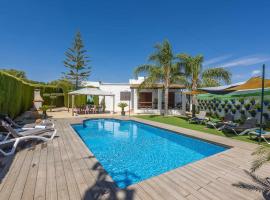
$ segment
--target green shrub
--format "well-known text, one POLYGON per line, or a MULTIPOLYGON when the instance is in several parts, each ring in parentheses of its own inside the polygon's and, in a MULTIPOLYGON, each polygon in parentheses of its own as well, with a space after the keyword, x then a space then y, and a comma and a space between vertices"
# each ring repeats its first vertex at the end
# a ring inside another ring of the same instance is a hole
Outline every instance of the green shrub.
MULTIPOLYGON (((55 93, 62 92, 62 90, 56 87, 48 85, 43 85, 31 84, 4 72, 0 71, 0 113, 8 114, 9 116, 13 118, 22 113, 30 109, 33 106, 34 89, 37 88, 41 89, 41 95, 46 92, 47 93, 55 93)), ((60 97, 57 101, 57 106, 62 106, 63 104, 63 96, 62 98, 60 97)), ((44 104, 49 104, 48 99, 44 98, 45 101, 44 104)))

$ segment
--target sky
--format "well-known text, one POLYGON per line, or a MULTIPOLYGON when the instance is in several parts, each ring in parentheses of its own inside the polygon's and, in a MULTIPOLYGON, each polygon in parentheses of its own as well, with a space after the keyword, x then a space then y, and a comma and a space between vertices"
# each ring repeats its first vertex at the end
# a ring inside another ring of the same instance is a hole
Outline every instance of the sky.
POLYGON ((215 67, 224 67, 232 72, 232 82, 244 81, 253 76, 261 75, 261 64, 266 63, 266 77, 270 79, 270 0, 236 0, 188 0, 184 1, 178 0, 116 0, 112 1, 98 0, 23 0, 0 0, 0 68, 12 68, 26 71, 28 78, 37 81, 51 81, 62 77, 62 72, 68 70, 63 66, 64 53, 71 45, 76 32, 80 31, 90 58, 92 70, 89 80, 93 81, 114 82, 128 82, 129 78, 134 78, 133 71, 136 66, 147 63, 149 55, 154 51, 153 46, 165 39, 169 40, 172 45, 174 53, 187 53, 194 56, 200 54, 204 56, 204 68, 215 67))

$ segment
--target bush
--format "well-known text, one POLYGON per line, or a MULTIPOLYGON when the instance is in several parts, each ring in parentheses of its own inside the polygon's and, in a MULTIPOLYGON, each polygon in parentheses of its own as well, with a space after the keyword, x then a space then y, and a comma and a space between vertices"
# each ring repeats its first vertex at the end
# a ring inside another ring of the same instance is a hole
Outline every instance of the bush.
MULTIPOLYGON (((0 113, 8 114, 11 118, 13 118, 22 113, 30 109, 33 105, 34 91, 35 88, 39 88, 41 91, 41 95, 44 93, 61 93, 62 91, 61 89, 53 86, 47 85, 43 85, 31 84, 4 72, 0 71, 0 113)), ((56 105, 61 106, 63 105, 63 97, 57 97, 60 98, 56 100, 56 105)), ((44 97, 44 103, 42 104, 50 104, 50 99, 48 99, 44 97)))
POLYGON ((34 86, 31 85, 23 81, 4 72, 0 72, 0 112, 8 115, 13 118, 23 112, 31 108, 33 99, 34 90, 34 86))

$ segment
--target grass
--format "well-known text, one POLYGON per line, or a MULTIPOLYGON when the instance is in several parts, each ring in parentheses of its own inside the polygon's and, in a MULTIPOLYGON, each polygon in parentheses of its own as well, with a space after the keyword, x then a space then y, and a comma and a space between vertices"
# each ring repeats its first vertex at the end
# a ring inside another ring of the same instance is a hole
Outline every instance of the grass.
MULTIPOLYGON (((158 115, 138 115, 140 116, 135 116, 135 117, 147 120, 149 120, 166 124, 168 124, 184 128, 195 130, 206 133, 211 134, 227 137, 234 139, 251 143, 255 143, 258 144, 258 142, 259 141, 250 139, 249 136, 246 135, 242 136, 238 136, 232 133, 224 133, 215 129, 211 128, 208 128, 204 125, 194 124, 190 124, 187 120, 186 118, 175 116, 170 116, 166 117, 158 115)), ((262 142, 262 145, 266 146, 270 146, 264 142, 262 142)))

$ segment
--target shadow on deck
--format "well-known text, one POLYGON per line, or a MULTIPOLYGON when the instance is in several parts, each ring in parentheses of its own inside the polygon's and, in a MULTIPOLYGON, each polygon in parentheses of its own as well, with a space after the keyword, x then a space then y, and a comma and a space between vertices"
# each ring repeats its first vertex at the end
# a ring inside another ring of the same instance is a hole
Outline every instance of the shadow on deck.
MULTIPOLYGON (((94 185, 87 190, 83 199, 85 200, 94 199, 117 199, 132 200, 134 196, 134 190, 132 189, 121 189, 117 187, 117 185, 113 182, 107 179, 108 175, 107 173, 98 162, 92 168, 92 170, 99 172, 98 173, 96 181, 94 185)), ((131 183, 131 181, 128 177, 133 175, 124 171, 123 176, 123 181, 126 185, 127 184, 131 183)))

